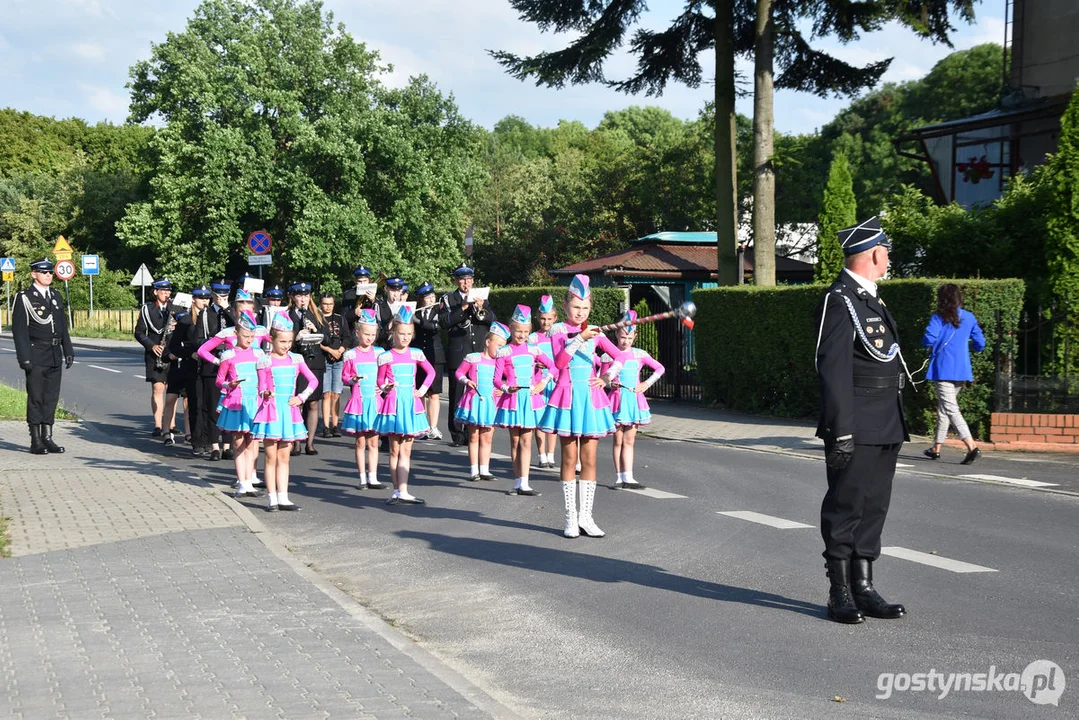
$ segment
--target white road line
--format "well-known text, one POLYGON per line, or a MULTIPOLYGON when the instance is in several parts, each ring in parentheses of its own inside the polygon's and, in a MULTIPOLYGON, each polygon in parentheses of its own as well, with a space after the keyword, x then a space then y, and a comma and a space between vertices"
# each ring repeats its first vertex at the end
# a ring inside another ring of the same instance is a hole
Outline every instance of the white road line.
POLYGON ((685 499, 687 496, 654 489, 648 487, 641 489, 625 489, 625 491, 658 499, 685 499))
POLYGON ((1058 486, 1054 483, 1049 483, 1024 479, 1019 479, 1002 476, 987 474, 969 474, 965 475, 959 475, 960 478, 986 480, 1033 488, 1058 486))
POLYGON ((779 529, 788 529, 811 528, 815 526, 763 514, 751 511, 719 511, 717 514, 744 520, 768 526, 779 529))
POLYGON ((122 371, 110 368, 91 364, 87 366, 89 367, 118 374, 122 371))
POLYGON ((957 573, 999 572, 995 569, 986 567, 934 555, 901 547, 881 547, 881 554, 951 571, 957 573))
POLYGON ((912 464, 896 463, 896 467, 899 468, 905 468, 914 467, 912 464))
POLYGON ((146 378, 144 375, 136 374, 133 375, 136 377, 145 380, 146 378))
POLYGON ((3 350, 9 352, 17 352, 13 349, 9 348, 4 347, 6 348, 0 348, 0 350, 3 350))

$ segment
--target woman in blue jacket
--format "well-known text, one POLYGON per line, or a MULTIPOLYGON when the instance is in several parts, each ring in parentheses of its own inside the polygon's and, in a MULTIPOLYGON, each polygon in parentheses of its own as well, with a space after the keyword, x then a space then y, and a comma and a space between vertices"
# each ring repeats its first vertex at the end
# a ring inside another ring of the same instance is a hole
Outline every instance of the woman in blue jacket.
POLYGON ((985 337, 974 315, 962 308, 962 294, 957 285, 949 283, 938 288, 938 306, 927 327, 922 342, 923 346, 932 350, 926 379, 935 382, 937 394, 937 424, 934 445, 923 452, 929 459, 939 459, 941 447, 952 424, 968 450, 962 464, 972 464, 981 454, 960 411, 957 401, 957 394, 962 385, 973 380, 970 353, 971 345, 977 353, 986 347, 985 337))

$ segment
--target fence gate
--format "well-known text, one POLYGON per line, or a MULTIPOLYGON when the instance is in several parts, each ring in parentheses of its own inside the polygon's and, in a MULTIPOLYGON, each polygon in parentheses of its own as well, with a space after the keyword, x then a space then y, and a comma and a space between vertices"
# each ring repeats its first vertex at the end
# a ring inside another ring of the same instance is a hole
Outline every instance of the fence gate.
MULTIPOLYGON (((702 395, 696 367, 693 334, 678 320, 666 320, 655 324, 655 347, 649 347, 643 343, 641 329, 638 330, 638 346, 648 350, 665 368, 665 375, 646 392, 648 397, 679 401, 700 402, 702 395)), ((634 287, 646 291, 641 293, 649 307, 649 315, 678 308, 685 299, 683 286, 679 285, 634 287)))
POLYGON ((998 332, 995 354, 995 411, 1000 412, 1047 413, 1079 413, 1079 357, 1074 336, 1079 329, 1076 324, 1077 309, 1070 306, 1068 295, 1045 306, 1039 305, 1026 308, 1020 318, 1014 339, 1004 337, 999 309, 996 316, 998 332))

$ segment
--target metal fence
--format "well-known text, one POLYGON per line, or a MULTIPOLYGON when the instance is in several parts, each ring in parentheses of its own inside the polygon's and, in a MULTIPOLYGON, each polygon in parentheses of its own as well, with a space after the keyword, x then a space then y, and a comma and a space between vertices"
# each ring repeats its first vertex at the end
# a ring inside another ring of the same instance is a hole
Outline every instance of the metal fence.
MULTIPOLYGON (((656 338, 655 347, 645 347, 665 368, 664 376, 645 393, 648 397, 678 401, 699 402, 702 397, 702 388, 698 377, 692 331, 688 330, 681 322, 670 320, 654 324, 656 338)), ((649 307, 650 314, 665 312, 679 306, 684 299, 678 295, 679 288, 670 288, 670 297, 653 294, 643 294, 644 298, 649 307)))
POLYGON ((995 348, 995 411, 1002 412, 1047 413, 1079 413, 1079 378, 1076 339, 1079 329, 1076 319, 1079 309, 1072 307, 1069 295, 1045 305, 1032 305, 1023 311, 1014 334, 1014 342, 1004 337, 1000 314, 997 310, 997 326, 1000 330, 995 348))

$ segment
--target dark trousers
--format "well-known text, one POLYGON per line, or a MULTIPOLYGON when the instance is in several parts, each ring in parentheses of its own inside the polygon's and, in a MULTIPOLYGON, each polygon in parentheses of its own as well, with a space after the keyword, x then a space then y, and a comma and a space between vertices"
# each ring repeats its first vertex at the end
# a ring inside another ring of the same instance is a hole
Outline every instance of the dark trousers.
POLYGON ((26 415, 28 424, 41 424, 52 425, 54 421, 56 408, 59 400, 62 370, 61 366, 48 366, 32 365, 30 369, 25 371, 26 379, 27 401, 26 415))
POLYGON ((216 377, 199 376, 196 382, 195 402, 196 410, 190 408, 191 398, 189 394, 189 411, 195 420, 192 442, 192 446, 203 447, 220 441, 220 433, 217 426, 218 413, 217 409, 221 394, 220 390, 216 385, 216 377))
POLYGON ((821 532, 825 545, 824 558, 829 559, 848 559, 855 557, 876 560, 880 554, 882 532, 889 506, 892 486, 898 456, 902 443, 887 445, 856 445, 853 456, 847 467, 840 471, 827 469, 828 490, 821 505, 821 532))
POLYGON ((467 442, 466 426, 455 420, 455 413, 462 397, 467 388, 466 384, 457 382, 456 374, 461 362, 454 365, 448 365, 449 398, 448 425, 452 439, 457 443, 467 442))

